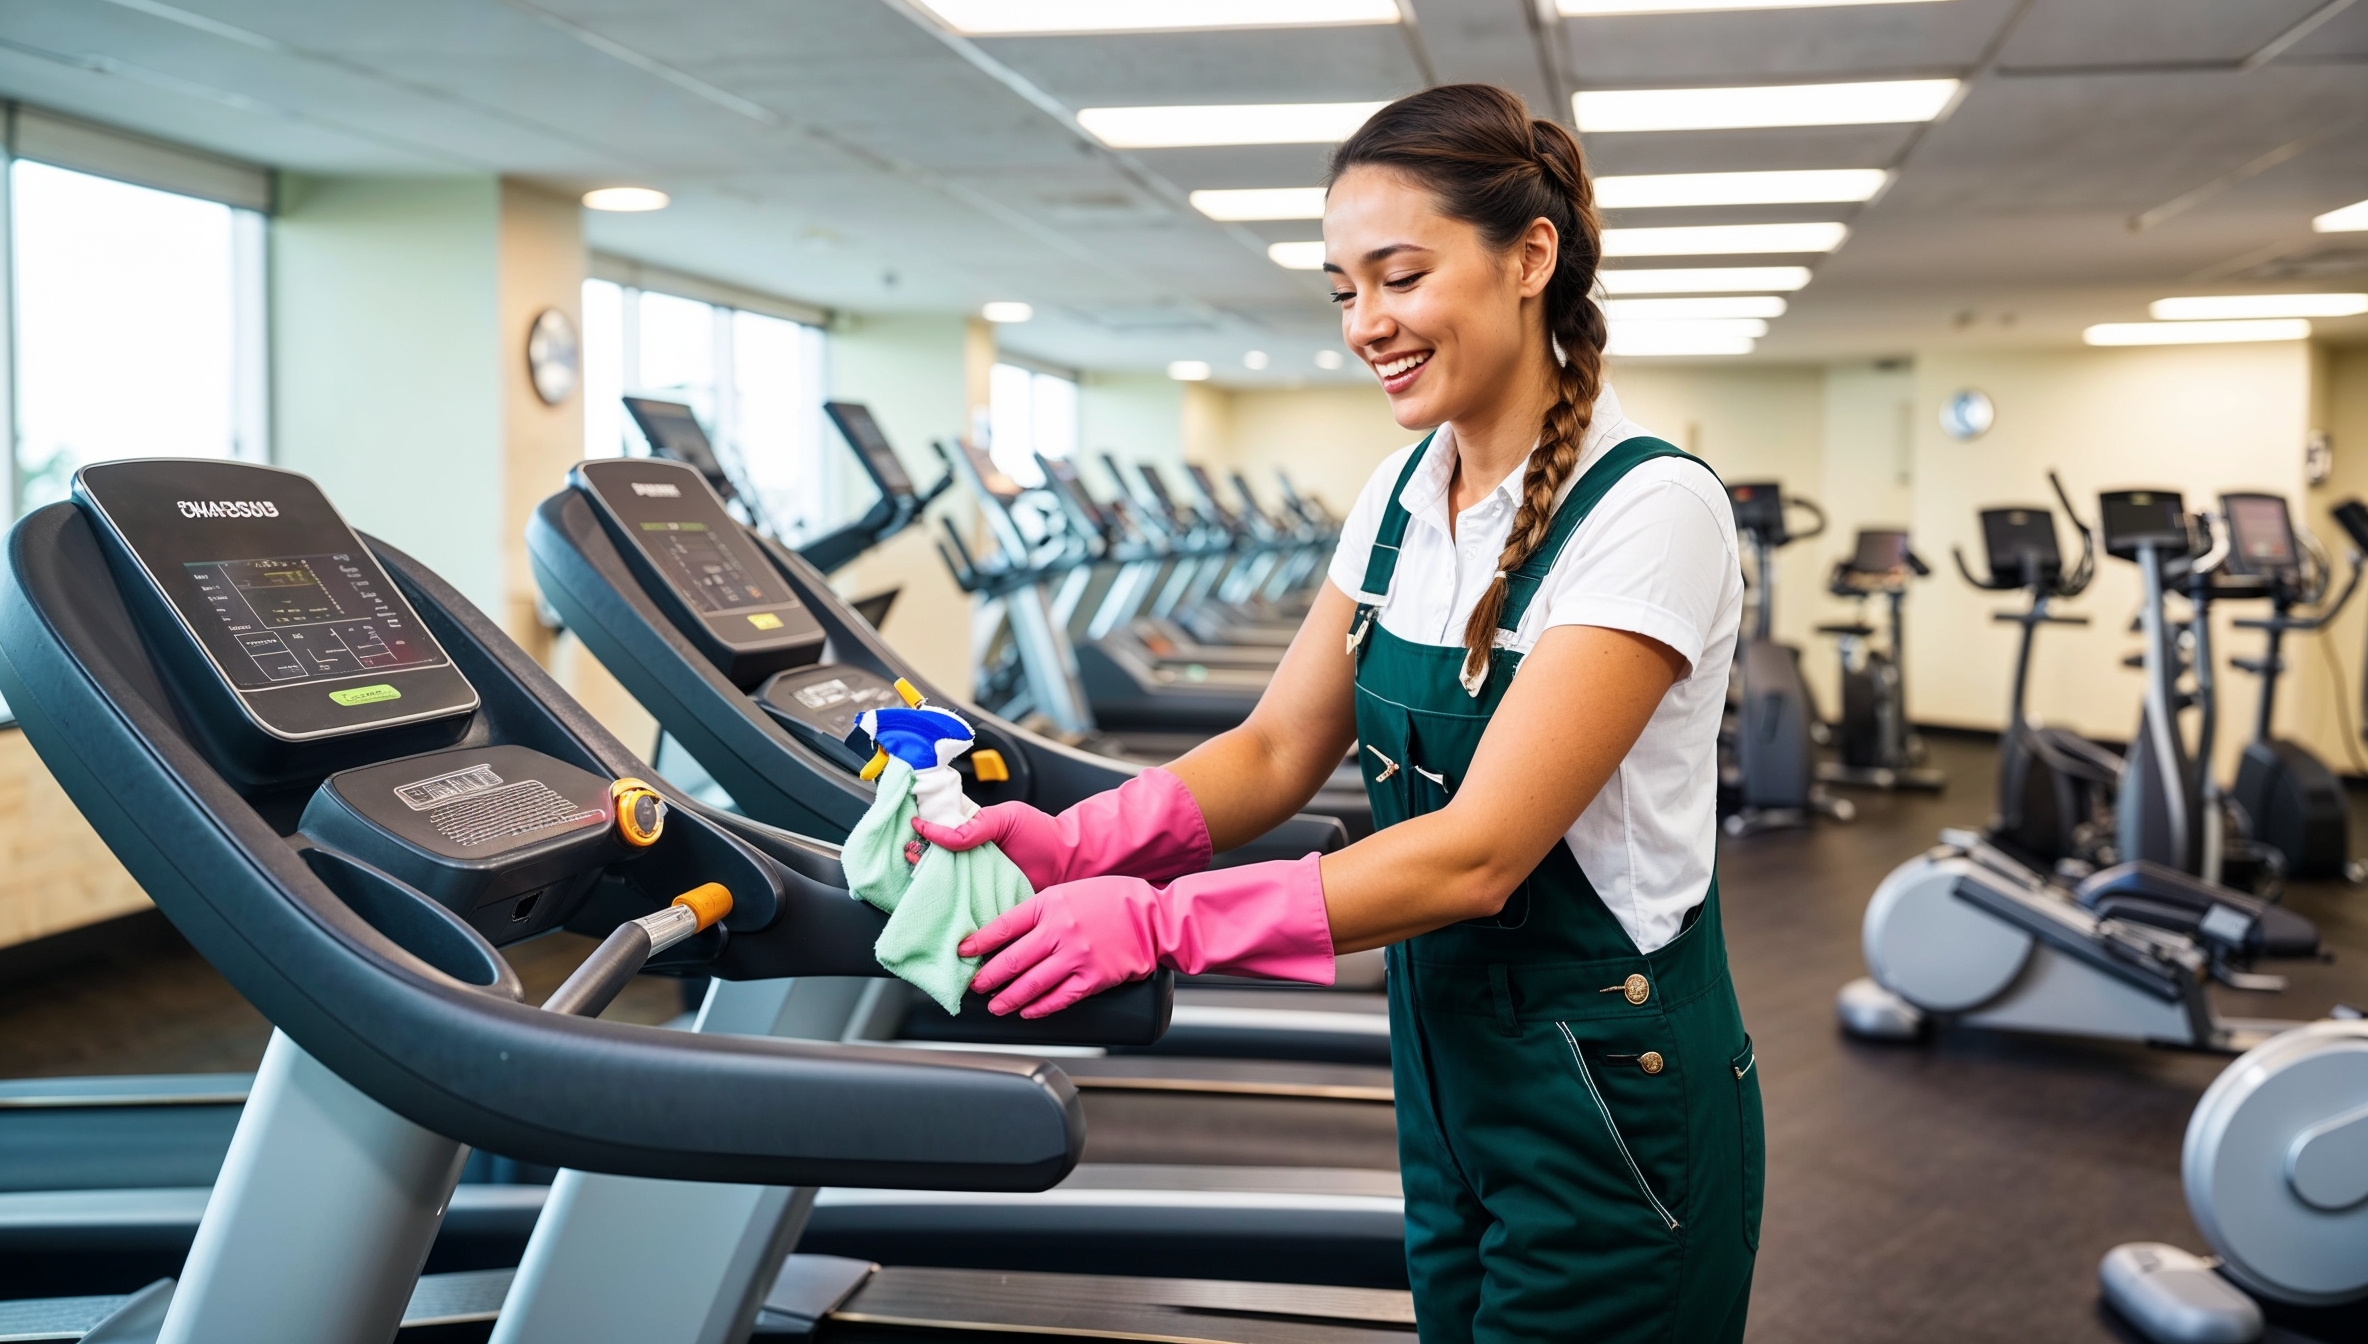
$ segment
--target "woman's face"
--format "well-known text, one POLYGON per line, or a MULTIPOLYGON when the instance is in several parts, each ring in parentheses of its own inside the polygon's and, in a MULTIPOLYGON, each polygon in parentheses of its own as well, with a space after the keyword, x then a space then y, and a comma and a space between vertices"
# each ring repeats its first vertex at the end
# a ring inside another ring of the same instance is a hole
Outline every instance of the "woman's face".
POLYGON ((1546 354, 1541 295, 1553 273, 1557 241, 1552 224, 1540 218, 1510 249, 1491 249, 1475 226, 1441 213, 1432 194, 1405 176, 1385 168, 1357 166, 1340 175, 1329 190, 1324 218, 1325 264, 1341 314, 1345 342, 1377 375, 1401 427, 1415 430, 1467 418, 1512 395, 1546 354))

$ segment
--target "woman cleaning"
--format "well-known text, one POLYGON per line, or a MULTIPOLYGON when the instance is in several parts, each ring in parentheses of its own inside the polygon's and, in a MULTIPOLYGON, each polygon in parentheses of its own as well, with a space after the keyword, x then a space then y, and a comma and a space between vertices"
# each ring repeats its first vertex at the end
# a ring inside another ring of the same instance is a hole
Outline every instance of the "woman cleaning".
POLYGON ((1378 376, 1399 425, 1426 435, 1382 464, 1356 501, 1321 593, 1257 710, 1244 725, 1057 817, 1006 803, 955 829, 915 822, 926 840, 955 849, 998 840, 1038 893, 963 942, 963 956, 991 956, 972 982, 997 1012, 1039 1016, 1162 967, 1330 982, 1335 954, 1385 945, 1410 1274, 1423 1341, 1740 1341, 1760 1217, 1763 1148, 1758 1079, 1727 969, 1714 873, 1716 741, 1743 595, 1732 517, 1721 485, 1705 466, 1625 419, 1601 376, 1606 321, 1591 297, 1601 251, 1591 186, 1575 138, 1494 86, 1428 89, 1379 111, 1333 155, 1324 222, 1326 266, 1347 344, 1378 376), (1209 872, 1210 853, 1252 840, 1303 807, 1353 744, 1375 809, 1376 834, 1334 854, 1209 872))

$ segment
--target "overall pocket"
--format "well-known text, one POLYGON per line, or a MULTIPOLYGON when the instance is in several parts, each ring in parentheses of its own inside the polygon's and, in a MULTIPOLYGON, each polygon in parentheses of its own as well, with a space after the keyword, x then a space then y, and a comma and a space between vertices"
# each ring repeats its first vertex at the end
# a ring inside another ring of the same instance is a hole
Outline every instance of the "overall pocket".
POLYGON ((1747 1034, 1743 1049, 1730 1062, 1735 1082, 1740 1128, 1740 1153, 1743 1205, 1743 1231, 1746 1244, 1756 1252, 1759 1242, 1765 1179, 1764 1110, 1754 1044, 1747 1034))
MULTIPOLYGON (((1614 1150, 1641 1197, 1668 1231, 1680 1231, 1681 1224, 1650 1179, 1615 1115, 1612 1106, 1579 1038, 1568 1023, 1556 1022, 1555 1026, 1566 1045, 1571 1063, 1609 1134, 1614 1150)), ((1679 1080, 1673 1077, 1668 1080, 1672 1086, 1680 1086, 1679 1080)), ((1640 1068, 1639 1064, 1628 1064, 1623 1067, 1640 1068)))

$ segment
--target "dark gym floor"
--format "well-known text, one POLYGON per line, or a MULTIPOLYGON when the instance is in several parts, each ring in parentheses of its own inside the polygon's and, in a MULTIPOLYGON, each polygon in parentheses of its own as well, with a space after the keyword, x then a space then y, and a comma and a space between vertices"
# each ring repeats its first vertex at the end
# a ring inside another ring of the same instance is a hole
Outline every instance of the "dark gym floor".
MULTIPOLYGON (((1889 867, 1929 845, 1938 826, 1978 822, 1988 811, 1992 749, 1978 740, 1934 737, 1934 757, 1953 782, 1940 797, 1858 792, 1858 822, 1726 843, 1721 884, 1735 976, 1761 1061, 1769 1129, 1768 1202, 1749 1338, 1757 1344, 2135 1340, 2097 1305, 2094 1274, 2102 1253, 2123 1240, 2163 1240, 2202 1250, 2183 1205, 2177 1166, 2187 1114, 2224 1059, 2067 1039, 2007 1038, 1955 1031, 1919 1047, 1878 1046, 1844 1040, 1833 1027, 1833 992, 1860 971, 1859 918, 1868 895, 1889 867)), ((0 1076, 251 1069, 268 1033, 262 1022, 188 949, 152 932, 94 959, 0 989, 0 1076)), ((1393 1166, 1386 1108, 1289 1101, 1218 1105, 1147 1093, 1088 1093, 1088 1160, 1393 1166)), ((2368 890, 2305 885, 2288 901, 2319 924, 2337 960, 2286 969, 2295 983, 2285 996, 2227 995, 2222 1011, 2245 1016, 2316 1017, 2337 1001, 2368 1001, 2368 890)), ((549 992, 590 944, 558 937, 516 950, 520 972, 536 995, 549 992)), ((2368 1314, 2291 1319, 2281 1341, 2368 1339, 2368 1314)), ((642 982, 610 1011, 616 1017, 660 1022, 678 1009, 671 983, 642 982)), ((2355 837, 2368 837, 2368 808, 2355 796, 2355 837)))

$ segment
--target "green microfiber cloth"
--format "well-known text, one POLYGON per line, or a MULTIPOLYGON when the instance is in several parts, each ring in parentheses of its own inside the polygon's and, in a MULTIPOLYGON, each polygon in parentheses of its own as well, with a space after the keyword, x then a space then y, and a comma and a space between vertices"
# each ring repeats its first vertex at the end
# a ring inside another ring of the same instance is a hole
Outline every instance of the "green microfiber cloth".
MULTIPOLYGON (((949 765, 934 762, 918 772, 884 730, 873 730, 888 759, 878 779, 876 800, 852 830, 842 851, 842 863, 851 892, 890 915, 874 949, 882 967, 919 988, 950 1014, 956 1014, 982 959, 961 957, 956 950, 962 939, 1035 894, 1022 872, 992 842, 966 851, 949 851, 923 841, 911 826, 915 815, 928 815, 933 822, 957 826, 977 809, 960 793, 960 777, 949 765)), ((969 747, 966 724, 958 750, 950 738, 928 744, 931 755, 948 762, 969 747)))

